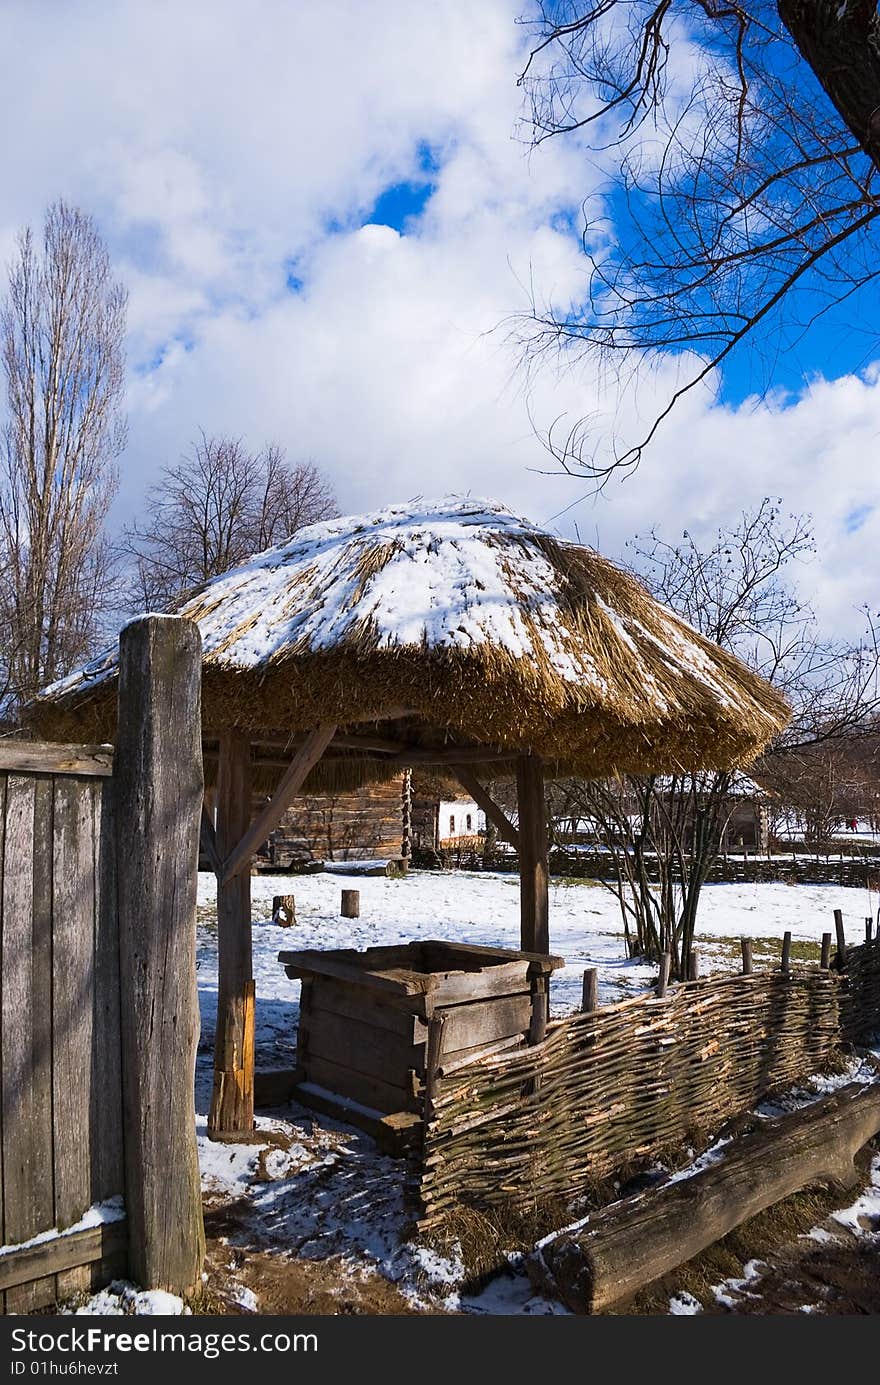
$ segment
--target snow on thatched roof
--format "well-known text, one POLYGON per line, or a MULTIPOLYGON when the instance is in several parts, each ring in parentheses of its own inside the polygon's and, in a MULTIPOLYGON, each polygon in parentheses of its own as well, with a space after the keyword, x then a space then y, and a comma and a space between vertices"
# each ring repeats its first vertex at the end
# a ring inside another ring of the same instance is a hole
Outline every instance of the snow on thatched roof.
MULTIPOLYGON (((410 707, 422 729, 443 728, 443 740, 537 752, 571 771, 599 774, 615 769, 652 770, 725 766, 750 760, 787 720, 787 707, 769 685, 653 599, 640 583, 589 548, 561 541, 492 501, 446 498, 316 524, 206 584, 179 609, 199 624, 204 648, 203 725, 215 731, 232 724, 256 732, 271 727, 296 732, 331 719, 350 725, 391 704, 410 707)), ((35 718, 45 734, 112 734, 115 648, 42 693, 35 718)))

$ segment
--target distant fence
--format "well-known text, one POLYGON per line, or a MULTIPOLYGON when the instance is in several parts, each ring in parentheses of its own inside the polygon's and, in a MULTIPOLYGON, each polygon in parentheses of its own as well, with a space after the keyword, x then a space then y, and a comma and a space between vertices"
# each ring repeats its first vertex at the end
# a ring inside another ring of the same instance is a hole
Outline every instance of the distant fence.
POLYGON ((438 1227, 459 1206, 487 1207, 504 1203, 527 1209, 538 1197, 582 1195, 602 1178, 704 1132, 745 1111, 771 1091, 821 1069, 843 1044, 860 1040, 880 1024, 880 942, 849 950, 845 974, 800 964, 789 971, 714 978, 687 983, 658 998, 651 994, 552 1023, 542 1044, 489 1057, 445 1076, 441 1067, 433 1079, 422 1148, 415 1153, 413 1179, 422 1230, 438 1227))
MULTIPOLYGON (((880 889, 880 859, 872 853, 856 856, 835 854, 794 857, 790 855, 768 857, 753 851, 739 855, 731 854, 720 856, 710 865, 706 883, 749 883, 834 884, 846 887, 880 889)), ((435 868, 443 867, 477 871, 487 870, 516 873, 519 868, 518 857, 512 853, 496 853, 487 856, 483 851, 469 847, 452 847, 439 852, 414 854, 414 865, 435 868)), ((563 847, 550 851, 550 870, 553 875, 612 881, 617 878, 611 853, 600 849, 573 852, 563 847)), ((657 867, 649 855, 644 861, 647 878, 655 882, 660 879, 657 867)))
POLYGON ((195 1281, 199 1271, 187 1239, 201 1235, 199 1188, 191 1176, 196 1157, 192 1084, 195 1053, 195 888, 201 793, 198 642, 182 628, 152 617, 127 628, 116 759, 111 748, 0 740, 0 1312, 23 1313, 93 1288, 128 1270, 151 1287, 180 1288, 195 1281), (171 973, 193 997, 173 1010, 153 1002, 152 986, 172 991, 171 973), (176 673, 172 681, 154 656, 158 633, 176 673), (189 756, 178 723, 187 715, 194 720, 189 756), (171 1100, 176 1090, 186 1093, 185 1110, 171 1100), (141 866, 152 886, 137 882, 141 866), (154 881, 167 890, 160 900, 154 881), (161 1219, 151 1210, 160 1201, 161 1219))

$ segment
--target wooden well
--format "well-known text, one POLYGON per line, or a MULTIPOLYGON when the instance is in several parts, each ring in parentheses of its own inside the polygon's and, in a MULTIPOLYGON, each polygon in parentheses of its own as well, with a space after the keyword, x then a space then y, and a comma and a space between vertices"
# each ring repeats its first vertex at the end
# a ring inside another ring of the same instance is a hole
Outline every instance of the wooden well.
POLYGON ((284 951, 278 955, 289 977, 302 979, 296 1070, 291 1086, 296 1099, 367 1129, 393 1144, 421 1121, 432 1073, 448 1071, 488 1053, 541 1040, 546 1026, 549 974, 565 962, 559 957, 431 940, 366 950, 284 951))

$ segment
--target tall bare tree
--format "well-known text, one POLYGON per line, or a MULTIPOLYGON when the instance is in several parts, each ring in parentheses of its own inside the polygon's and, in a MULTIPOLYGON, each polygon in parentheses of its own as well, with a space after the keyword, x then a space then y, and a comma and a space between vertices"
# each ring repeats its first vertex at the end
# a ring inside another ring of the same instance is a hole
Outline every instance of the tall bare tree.
POLYGON ((130 602, 135 609, 172 609, 198 585, 245 560, 251 554, 281 542, 305 526, 339 514, 330 482, 311 460, 289 464, 282 449, 273 444, 254 454, 238 439, 208 436, 203 432, 180 462, 164 467, 148 494, 143 519, 126 531, 124 545, 133 566, 130 602))
POLYGON ((681 366, 676 382, 645 430, 604 450, 588 417, 552 431, 549 444, 563 466, 602 481, 615 469, 635 466, 660 423, 680 397, 749 343, 766 354, 765 384, 780 350, 788 350, 830 309, 852 303, 852 328, 867 354, 877 349, 876 314, 865 314, 866 296, 879 278, 873 223, 880 213, 880 27, 875 0, 596 0, 539 0, 536 18, 528 19, 534 50, 521 80, 529 96, 533 139, 576 138, 588 146, 592 193, 587 193, 583 230, 589 277, 580 300, 561 309, 534 303, 528 350, 574 349, 611 363, 619 378, 659 352, 681 366))
POLYGON ((103 526, 118 481, 113 460, 125 442, 123 406, 127 291, 113 276, 108 252, 91 217, 59 200, 47 210, 40 244, 29 227, 20 235, 0 318, 7 405, 0 470, 0 620, 4 632, 0 656, 11 701, 19 704, 45 683, 65 673, 89 652, 99 620, 110 599, 111 557, 103 526))

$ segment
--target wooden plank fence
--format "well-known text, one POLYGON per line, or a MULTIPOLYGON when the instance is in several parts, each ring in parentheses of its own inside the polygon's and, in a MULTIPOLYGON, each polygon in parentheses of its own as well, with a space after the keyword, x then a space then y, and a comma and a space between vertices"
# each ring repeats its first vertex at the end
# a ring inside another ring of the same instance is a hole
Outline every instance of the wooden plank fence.
POLYGON ((146 1235, 154 1264, 151 1287, 192 1286, 200 1270, 203 1241, 182 1265, 179 1248, 163 1255, 168 1240, 179 1241, 189 1222, 202 1236, 198 1183, 178 1175, 181 1160, 196 1165, 192 1080, 195 1057, 195 894, 201 788, 198 640, 191 623, 153 617, 129 627, 126 671, 157 638, 189 658, 176 660, 176 687, 164 684, 159 670, 120 698, 121 755, 114 766, 113 747, 75 746, 0 740, 0 1311, 22 1313, 89 1289, 144 1262, 143 1216, 134 1230, 123 1209, 143 1204, 144 1172, 132 1164, 148 1133, 164 1202, 172 1207, 177 1225, 146 1235), (139 1010, 135 969, 120 967, 120 919, 130 953, 133 930, 145 941, 175 929, 165 966, 179 970, 178 984, 193 991, 176 1005, 173 1021, 189 1021, 190 1035, 174 1045, 125 1038, 123 1017, 139 1010), (180 891, 173 909, 139 891, 135 910, 126 908, 118 893, 120 849, 128 880, 140 860, 154 877, 163 855, 180 891), (134 1082, 139 1063, 156 1064, 164 1089, 176 1083, 189 1093, 186 1113, 168 1113, 134 1082), (134 831, 135 802, 151 801, 160 811, 134 831), (173 717, 191 720, 190 755, 183 752, 173 717), (173 764, 174 783, 161 803, 162 763, 173 764), (190 793, 180 792, 189 770, 190 793))

